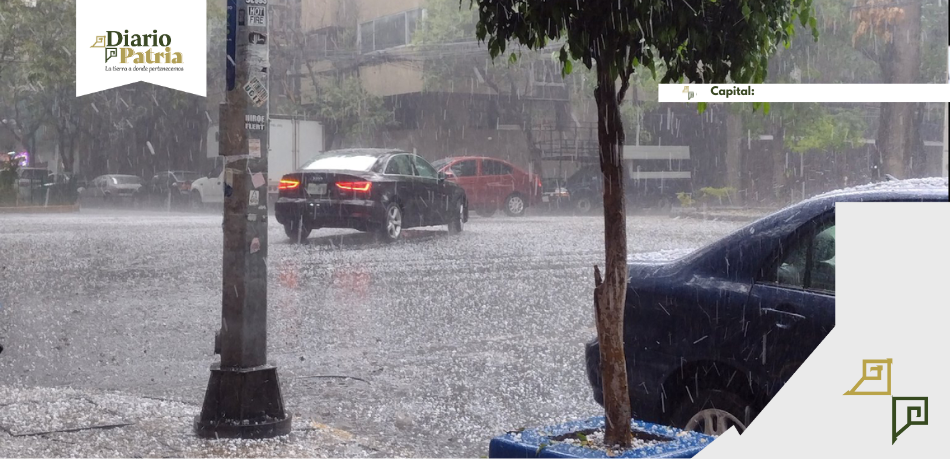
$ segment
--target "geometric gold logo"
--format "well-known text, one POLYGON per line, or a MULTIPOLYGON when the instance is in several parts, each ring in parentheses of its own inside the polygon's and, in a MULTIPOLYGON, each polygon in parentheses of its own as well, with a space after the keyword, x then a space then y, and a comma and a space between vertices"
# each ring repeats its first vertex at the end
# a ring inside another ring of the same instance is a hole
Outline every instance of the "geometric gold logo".
MULTIPOLYGON (((892 445, 910 426, 925 426, 929 424, 929 398, 921 396, 915 397, 897 397, 891 396, 892 425, 891 434, 892 445), (898 418, 899 412, 903 416, 899 422, 898 418)), ((861 379, 852 388, 843 395, 891 395, 891 373, 892 359, 866 359, 862 361, 863 371, 861 379)))
POLYGON ((891 371, 892 359, 867 359, 863 360, 863 373, 861 378, 852 389, 844 393, 844 395, 891 395, 891 371))

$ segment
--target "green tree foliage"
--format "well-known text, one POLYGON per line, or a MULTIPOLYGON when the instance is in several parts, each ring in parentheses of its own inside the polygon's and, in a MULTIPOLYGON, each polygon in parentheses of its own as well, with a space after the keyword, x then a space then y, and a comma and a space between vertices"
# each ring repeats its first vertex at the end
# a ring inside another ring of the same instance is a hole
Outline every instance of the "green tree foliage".
POLYGON ((392 112, 386 108, 383 99, 366 91, 358 75, 338 75, 320 79, 315 78, 317 90, 315 99, 307 112, 321 121, 324 127, 327 148, 338 148, 344 139, 368 135, 392 123, 392 112))
POLYGON ((369 92, 363 84, 359 73, 360 59, 357 49, 356 22, 356 10, 340 11, 339 23, 348 26, 347 30, 333 36, 332 40, 338 56, 331 58, 324 56, 314 56, 308 46, 305 34, 298 30, 282 31, 286 36, 286 43, 272 42, 276 45, 273 51, 296 64, 309 85, 309 90, 304 89, 299 96, 289 87, 275 87, 271 92, 283 92, 287 101, 273 105, 272 109, 315 118, 324 128, 324 150, 339 148, 346 140, 359 141, 393 124, 393 112, 386 104, 383 98, 369 92))
POLYGON ((598 108, 600 159, 604 182, 606 261, 605 278, 595 269, 595 309, 600 347, 607 426, 605 443, 630 446, 630 410, 622 336, 627 270, 627 244, 621 151, 624 140, 620 106, 630 85, 630 78, 640 66, 648 68, 655 76, 657 67, 665 68, 660 82, 712 82, 729 80, 739 83, 763 82, 766 77, 769 57, 780 44, 787 44, 795 32, 795 23, 807 24, 817 37, 816 20, 812 17, 811 0, 715 1, 670 2, 663 0, 642 1, 624 0, 471 0, 477 7, 479 19, 475 34, 486 42, 491 57, 502 56, 513 42, 535 50, 544 49, 552 42, 560 45, 559 58, 566 73, 571 72, 574 60, 597 72, 595 98, 598 108))

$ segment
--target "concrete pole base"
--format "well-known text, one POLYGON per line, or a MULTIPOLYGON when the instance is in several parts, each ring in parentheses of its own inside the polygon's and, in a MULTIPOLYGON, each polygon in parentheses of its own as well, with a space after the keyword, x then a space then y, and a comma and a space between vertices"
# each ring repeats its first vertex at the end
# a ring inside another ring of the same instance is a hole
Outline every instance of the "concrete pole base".
POLYGON ((267 365, 251 368, 223 368, 217 363, 211 366, 211 374, 201 413, 195 420, 194 428, 196 436, 204 438, 228 438, 257 439, 270 438, 290 434, 292 415, 285 412, 275 365, 267 365))

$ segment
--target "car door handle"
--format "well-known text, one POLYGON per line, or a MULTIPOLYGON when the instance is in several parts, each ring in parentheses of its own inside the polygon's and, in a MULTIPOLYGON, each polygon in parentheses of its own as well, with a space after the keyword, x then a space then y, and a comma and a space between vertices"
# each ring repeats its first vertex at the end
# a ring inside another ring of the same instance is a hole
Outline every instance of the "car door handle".
POLYGON ((773 308, 762 308, 761 311, 767 314, 775 314, 777 315, 775 324, 777 328, 785 330, 790 329, 793 323, 807 318, 803 315, 799 314, 783 309, 773 308))

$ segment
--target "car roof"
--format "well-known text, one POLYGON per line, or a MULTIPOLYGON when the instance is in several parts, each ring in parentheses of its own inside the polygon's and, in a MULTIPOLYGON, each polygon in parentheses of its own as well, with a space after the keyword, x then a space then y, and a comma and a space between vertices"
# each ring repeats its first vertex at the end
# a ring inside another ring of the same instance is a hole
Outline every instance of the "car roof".
POLYGON ((369 148, 352 148, 348 149, 332 150, 321 153, 321 155, 348 156, 371 156, 382 157, 394 154, 405 154, 409 152, 397 149, 369 148))
POLYGON ((452 162, 466 160, 492 160, 501 162, 511 164, 510 162, 504 159, 492 157, 484 156, 454 156, 441 159, 438 161, 443 161, 452 162))
MULTIPOLYGON (((756 220, 713 242, 678 259, 673 263, 690 263, 702 258, 719 260, 722 256, 722 251, 742 247, 744 240, 749 237, 760 238, 770 233, 771 229, 777 225, 788 224, 798 226, 826 211, 834 209, 836 202, 882 202, 905 201, 943 201, 950 200, 950 185, 947 178, 928 178, 883 182, 828 192, 802 201, 756 220)), ((734 266, 732 271, 741 270, 741 267, 734 266)), ((746 256, 744 261, 748 262, 751 258, 746 256)))
POLYGON ((881 199, 902 199, 920 197, 946 196, 950 194, 950 179, 946 178, 935 177, 933 178, 926 178, 885 181, 843 189, 831 191, 811 198, 811 200, 822 200, 829 199, 842 200, 881 199))

